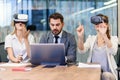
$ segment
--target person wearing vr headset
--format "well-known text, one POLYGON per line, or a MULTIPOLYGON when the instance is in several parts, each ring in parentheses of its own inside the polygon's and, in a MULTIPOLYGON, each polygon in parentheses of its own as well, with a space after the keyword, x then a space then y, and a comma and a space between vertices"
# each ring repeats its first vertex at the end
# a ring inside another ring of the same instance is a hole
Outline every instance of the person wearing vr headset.
POLYGON ((117 80, 117 74, 116 70, 117 66, 115 61, 114 59, 114 55, 116 55, 118 47, 118 40, 117 36, 111 36, 110 34, 110 30, 109 21, 107 16, 102 14, 98 14, 98 15, 91 17, 91 23, 93 23, 95 27, 97 34, 92 36, 90 35, 85 42, 84 44, 84 27, 83 25, 79 25, 79 26, 76 31, 77 31, 78 39, 78 51, 79 49, 80 53, 84 53, 88 51, 89 49, 89 56, 87 60, 88 63, 99 63, 101 66, 101 72, 102 70, 101 79, 104 80, 117 80))
POLYGON ((28 37, 30 30, 27 31, 26 26, 28 19, 28 15, 24 14, 14 14, 13 19, 13 23, 14 29, 12 33, 6 36, 5 41, 5 49, 7 50, 9 62, 18 63, 24 62, 28 62, 29 61, 30 53, 30 49, 28 37))

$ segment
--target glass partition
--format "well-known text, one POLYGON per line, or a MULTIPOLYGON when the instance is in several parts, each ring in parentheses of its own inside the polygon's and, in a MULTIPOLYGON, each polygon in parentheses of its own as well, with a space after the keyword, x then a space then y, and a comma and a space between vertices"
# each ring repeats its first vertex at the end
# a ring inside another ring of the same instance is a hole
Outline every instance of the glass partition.
POLYGON ((83 24, 85 28, 85 38, 90 34, 96 34, 96 33, 93 26, 90 21, 90 17, 97 14, 101 13, 106 15, 109 17, 109 21, 111 28, 110 26, 111 34, 113 35, 117 35, 117 29, 118 25, 117 18, 117 0, 0 0, 0 16, 1 14, 0 23, 0 42, 4 42, 5 36, 9 34, 12 30, 11 21, 12 23, 12 18, 13 14, 18 13, 23 13, 28 14, 29 18, 28 24, 26 25, 35 25, 37 30, 33 31, 33 34, 36 38, 36 42, 39 42, 40 35, 45 31, 51 30, 50 29, 48 25, 48 19, 49 15, 55 12, 59 12, 60 13, 64 16, 64 20, 65 24, 64 29, 65 30, 75 35, 76 37, 76 28, 77 28, 79 24, 83 24))

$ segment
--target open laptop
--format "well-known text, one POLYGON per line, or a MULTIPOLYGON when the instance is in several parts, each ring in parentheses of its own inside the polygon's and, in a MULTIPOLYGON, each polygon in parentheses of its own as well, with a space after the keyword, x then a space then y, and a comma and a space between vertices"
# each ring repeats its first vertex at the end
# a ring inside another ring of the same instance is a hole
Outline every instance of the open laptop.
POLYGON ((52 66, 61 65, 66 65, 65 60, 65 47, 63 43, 58 44, 50 43, 34 43, 36 44, 32 44, 30 45, 31 49, 31 63, 35 65, 47 65, 45 66, 49 65, 47 66, 51 65, 50 66, 54 65, 52 66))

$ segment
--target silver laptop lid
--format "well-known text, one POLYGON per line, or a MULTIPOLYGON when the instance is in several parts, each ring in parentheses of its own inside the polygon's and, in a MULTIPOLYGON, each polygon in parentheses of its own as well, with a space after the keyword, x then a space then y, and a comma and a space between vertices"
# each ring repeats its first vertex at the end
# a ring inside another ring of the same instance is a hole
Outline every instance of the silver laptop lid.
POLYGON ((66 64, 65 61, 65 47, 63 43, 56 44, 52 43, 35 43, 30 45, 31 49, 31 63, 35 65, 65 65, 66 64))

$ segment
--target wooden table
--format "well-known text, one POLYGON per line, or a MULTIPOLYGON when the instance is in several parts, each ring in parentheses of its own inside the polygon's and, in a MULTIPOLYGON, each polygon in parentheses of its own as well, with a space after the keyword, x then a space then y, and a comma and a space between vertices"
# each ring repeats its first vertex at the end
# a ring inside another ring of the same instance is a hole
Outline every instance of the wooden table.
POLYGON ((0 71, 0 80, 100 80, 100 76, 101 72, 100 68, 78 68, 78 67, 74 65, 75 66, 68 66, 70 67, 63 66, 59 66, 51 68, 46 68, 43 66, 38 66, 31 69, 33 70, 27 71, 12 71, 13 67, 3 67, 7 69, 6 70, 0 71))

